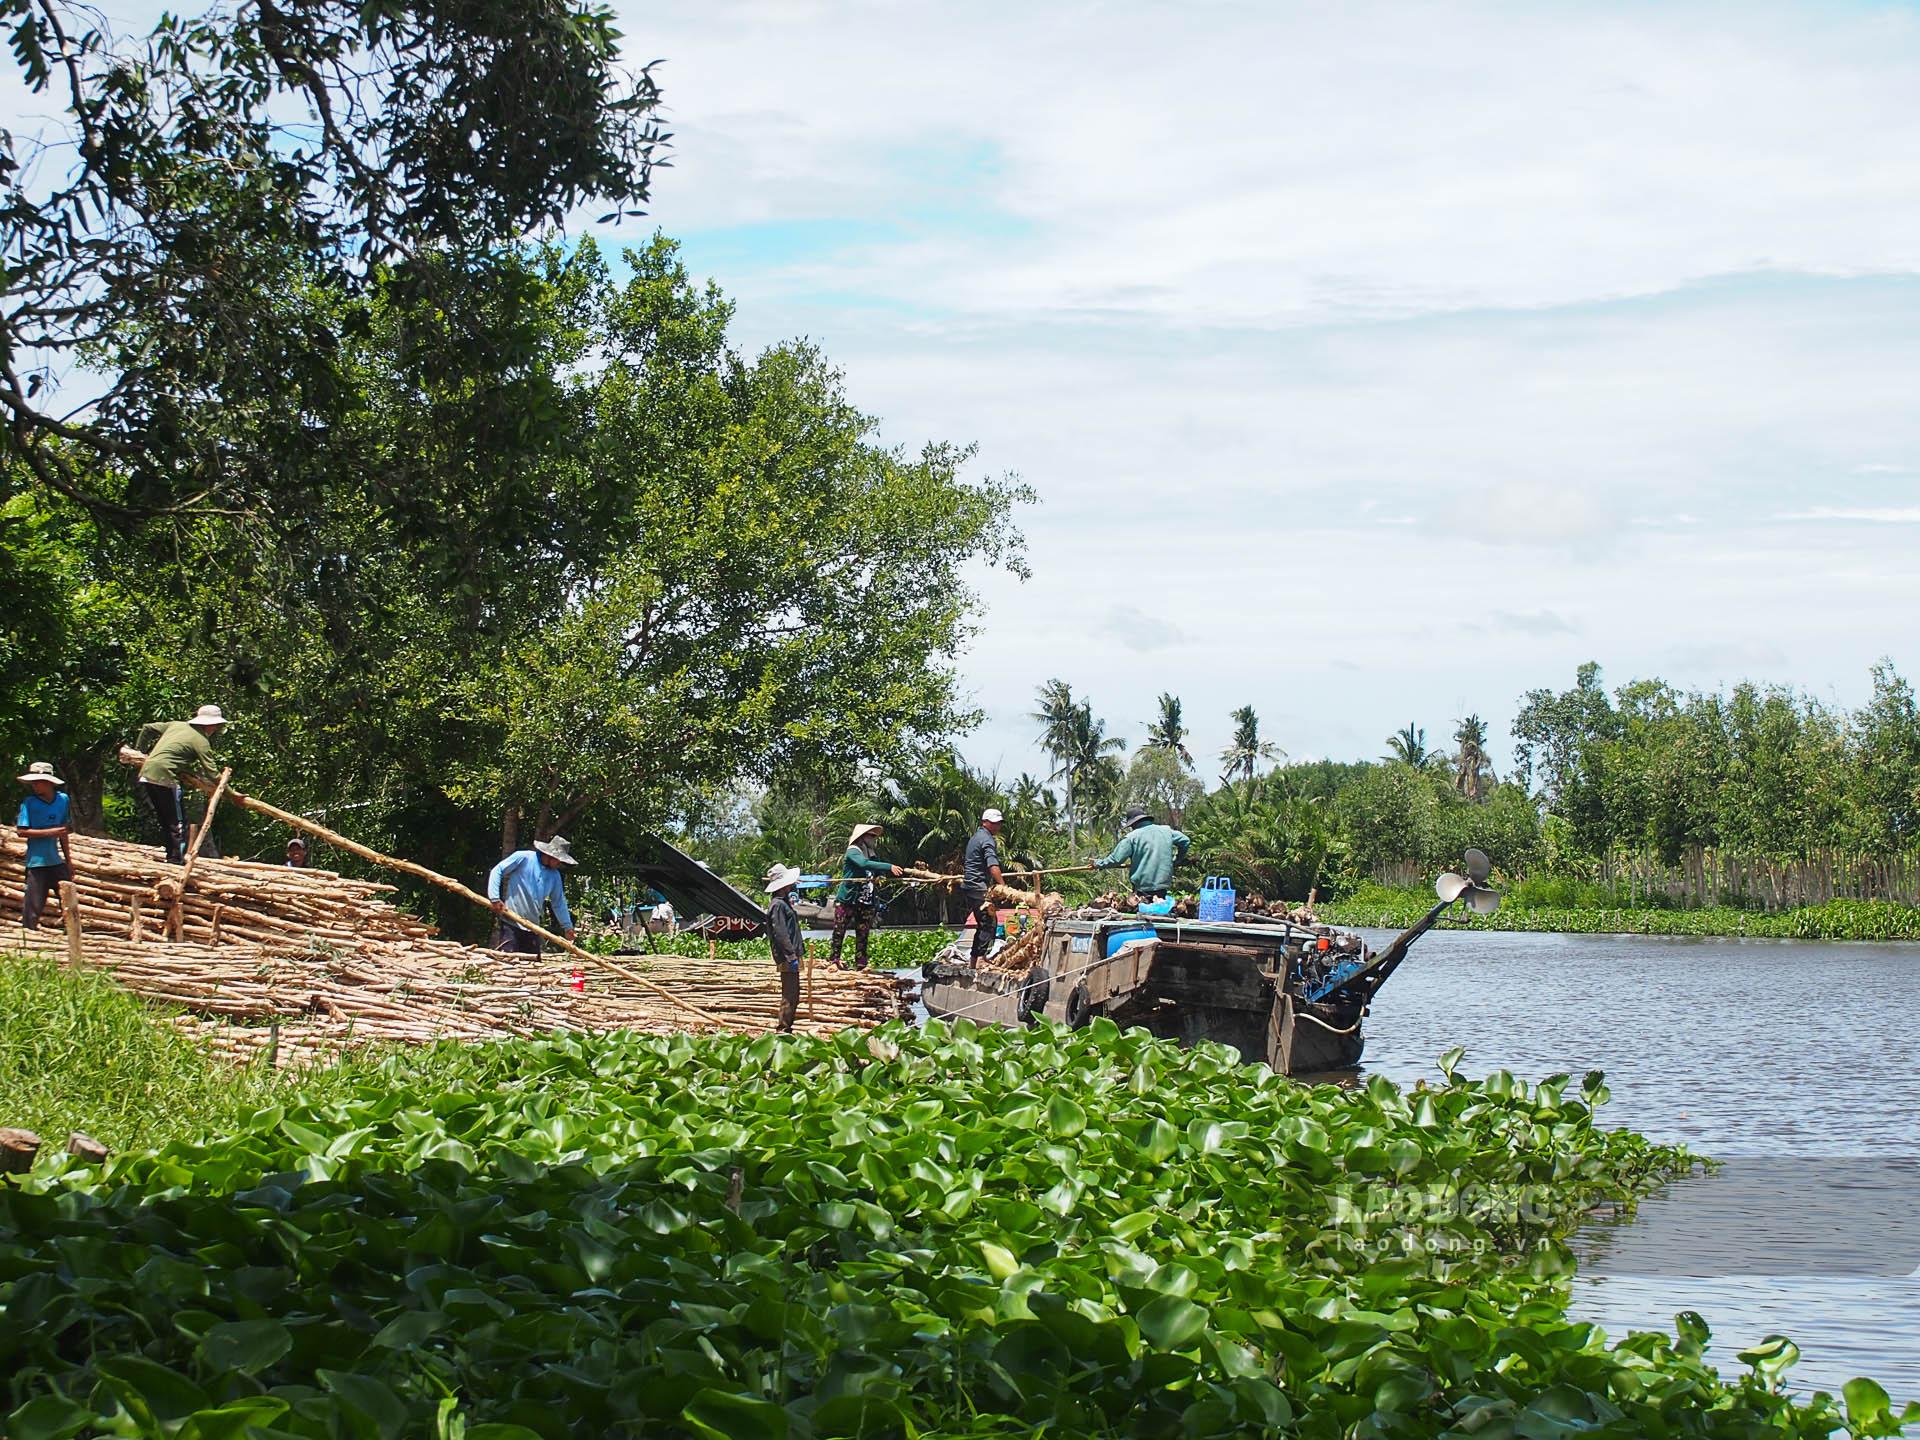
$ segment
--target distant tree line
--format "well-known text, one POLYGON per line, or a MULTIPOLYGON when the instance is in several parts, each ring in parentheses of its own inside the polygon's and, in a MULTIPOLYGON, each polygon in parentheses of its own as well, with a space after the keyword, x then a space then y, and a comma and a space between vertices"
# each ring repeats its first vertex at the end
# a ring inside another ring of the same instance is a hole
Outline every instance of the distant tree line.
POLYGON ((1751 900, 1780 900, 1782 867, 1865 857, 1911 856, 1920 837, 1920 711, 1910 685, 1885 661, 1872 669, 1872 696, 1858 711, 1839 711, 1793 689, 1742 684, 1725 693, 1680 690, 1656 679, 1605 690, 1597 664, 1582 665, 1569 689, 1528 691, 1513 727, 1513 773, 1496 774, 1485 720, 1470 714, 1454 722, 1450 744, 1433 746, 1417 721, 1392 733, 1374 760, 1287 762, 1250 705, 1232 712, 1233 736, 1211 781, 1201 775, 1178 696, 1161 694, 1157 717, 1131 755, 1085 699, 1057 678, 1039 688, 1032 717, 1051 770, 1005 782, 943 752, 896 780, 829 793, 774 786, 702 836, 745 873, 775 858, 829 855, 855 821, 880 816, 889 824, 888 853, 938 866, 951 865, 985 804, 1008 812, 1003 848, 1057 865, 1105 848, 1125 810, 1136 805, 1183 827, 1194 841, 1194 875, 1218 873, 1273 898, 1337 897, 1376 879, 1426 884, 1471 845, 1489 852, 1508 881, 1552 876, 1591 885, 1671 866, 1705 873, 1703 856, 1725 851, 1775 885, 1751 900))

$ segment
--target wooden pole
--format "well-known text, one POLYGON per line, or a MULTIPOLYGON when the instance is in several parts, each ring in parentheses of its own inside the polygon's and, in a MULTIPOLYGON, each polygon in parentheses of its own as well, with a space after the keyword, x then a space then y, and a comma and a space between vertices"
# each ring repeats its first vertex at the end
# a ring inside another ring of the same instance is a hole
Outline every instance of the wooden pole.
POLYGON ((0 1174, 22 1174, 31 1169, 42 1142, 37 1133, 21 1128, 0 1128, 0 1174))
POLYGON ((66 937, 68 963, 77 968, 85 962, 81 938, 81 916, 77 891, 72 881, 62 881, 59 887, 63 921, 66 937))
POLYGON ((212 791, 202 822, 193 832, 191 843, 185 857, 181 878, 169 901, 165 935, 170 941, 177 942, 181 939, 184 923, 184 897, 202 846, 211 829, 220 800, 227 790, 232 774, 231 767, 226 767, 222 772, 212 791))
POLYGON ((186 855, 180 885, 183 895, 189 883, 202 846, 211 829, 220 800, 227 791, 232 772, 229 766, 222 771, 217 783, 213 788, 202 822, 196 831, 191 845, 186 855))
MULTIPOLYGON (((462 898, 492 913, 492 901, 460 882, 411 861, 387 856, 310 820, 236 791, 231 796, 241 807, 308 834, 379 866, 405 873, 462 898)), ((653 992, 699 1018, 718 1026, 724 1022, 634 971, 588 951, 530 921, 515 917, 514 923, 571 954, 653 992)), ((122 764, 142 765, 147 756, 131 747, 122 747, 118 755, 122 764)), ((216 787, 198 776, 187 776, 188 783, 211 793, 216 787)))

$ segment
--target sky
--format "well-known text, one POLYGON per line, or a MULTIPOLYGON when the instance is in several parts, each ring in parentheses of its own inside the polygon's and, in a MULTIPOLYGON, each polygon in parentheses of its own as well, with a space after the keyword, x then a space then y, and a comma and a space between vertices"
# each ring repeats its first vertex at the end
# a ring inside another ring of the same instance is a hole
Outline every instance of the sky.
POLYGON ((1178 4, 618 2, 631 59, 656 59, 676 140, 650 214, 738 303, 736 335, 747 349, 803 334, 819 342, 890 443, 975 442, 979 474, 1017 473, 1041 498, 1021 516, 1034 578, 979 574, 984 617, 959 671, 986 719, 962 753, 1005 776, 1044 769, 1029 715, 1036 686, 1064 678, 1130 743, 1141 739, 1162 690, 1181 696, 1203 758, 1226 744, 1231 709, 1250 702, 1290 757, 1370 758, 1409 720, 1443 741, 1465 713, 1487 718, 1502 762, 1519 697, 1597 659, 1609 684, 1656 675, 1684 688, 1776 681, 1857 705, 1875 660, 1920 661, 1920 104, 1920 7, 1858 4, 1178 4))
POLYGON ((910 3, 906 0, 614 0, 632 64, 658 60, 675 147, 634 240, 661 226, 737 301, 735 340, 748 352, 799 335, 819 342, 888 443, 973 442, 976 475, 1018 474, 1040 497, 1019 515, 1034 575, 974 572, 983 611, 958 671, 985 719, 962 753, 1006 778, 1046 769, 1029 715, 1037 686, 1063 678, 1130 744, 1141 740, 1162 690, 1180 695, 1203 762, 1219 752, 1243 703, 1291 758, 1371 758, 1409 720, 1444 744, 1463 714, 1485 717, 1502 767, 1521 695, 1598 660, 1610 685, 1655 675, 1684 688, 1782 682, 1849 707, 1864 699, 1875 659, 1920 667, 1920 4, 1474 3, 910 3))

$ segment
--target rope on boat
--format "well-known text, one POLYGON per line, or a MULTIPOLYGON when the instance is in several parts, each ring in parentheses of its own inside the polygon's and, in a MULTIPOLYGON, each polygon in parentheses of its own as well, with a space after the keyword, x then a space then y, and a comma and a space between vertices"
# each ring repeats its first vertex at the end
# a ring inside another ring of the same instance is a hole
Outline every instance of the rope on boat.
POLYGON ((1295 1018, 1307 1020, 1331 1034, 1338 1036, 1350 1035, 1358 1031, 1364 1019, 1364 1014, 1351 1025, 1343 1029, 1333 1027, 1302 1009, 1296 1007, 1293 1012, 1295 1018))

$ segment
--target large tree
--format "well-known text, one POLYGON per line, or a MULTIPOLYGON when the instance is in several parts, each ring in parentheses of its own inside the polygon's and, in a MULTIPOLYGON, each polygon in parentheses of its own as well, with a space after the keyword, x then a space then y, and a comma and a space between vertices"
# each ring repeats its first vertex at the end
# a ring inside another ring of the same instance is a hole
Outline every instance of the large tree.
POLYGON ((619 72, 611 11, 575 0, 462 0, 423 6, 392 0, 248 0, 188 18, 164 17, 151 35, 117 36, 100 14, 64 0, 0 0, 19 79, 46 120, 38 132, 0 135, 0 251, 9 270, 0 310, 0 454, 8 468, 124 527, 156 517, 249 516, 269 531, 298 519, 310 497, 313 467, 289 461, 330 449, 355 400, 350 339, 370 322, 371 296, 397 285, 415 288, 468 343, 485 350, 511 322, 471 280, 500 249, 591 200, 620 211, 644 199, 661 132, 652 80, 619 72), (334 298, 323 308, 307 303, 315 286, 334 298))
POLYGON ((217 564, 129 577, 172 594, 150 617, 172 707, 216 698, 241 717, 230 743, 250 787, 298 804, 354 807, 350 829, 471 876, 506 844, 569 828, 610 859, 633 830, 669 823, 714 789, 797 774, 847 781, 876 766, 898 769, 970 722, 950 665, 974 605, 963 572, 980 562, 1022 567, 1010 510, 1025 493, 1009 482, 973 476, 967 451, 937 443, 911 455, 882 445, 818 351, 796 343, 745 358, 728 345, 728 303, 688 277, 669 241, 627 255, 628 280, 615 284, 591 243, 504 258, 480 276, 514 341, 511 354, 471 354, 432 305, 410 288, 380 292, 346 359, 360 396, 349 443, 365 462, 332 475, 301 519, 300 546, 252 548, 247 516, 196 516, 192 535, 217 564))

